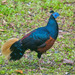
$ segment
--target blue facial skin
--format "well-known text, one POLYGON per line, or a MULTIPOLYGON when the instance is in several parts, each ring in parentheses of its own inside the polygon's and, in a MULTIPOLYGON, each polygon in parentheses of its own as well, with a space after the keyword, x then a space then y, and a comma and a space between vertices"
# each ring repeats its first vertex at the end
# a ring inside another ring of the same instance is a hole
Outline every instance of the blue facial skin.
POLYGON ((52 14, 55 19, 58 17, 59 17, 59 13, 56 12, 52 14))

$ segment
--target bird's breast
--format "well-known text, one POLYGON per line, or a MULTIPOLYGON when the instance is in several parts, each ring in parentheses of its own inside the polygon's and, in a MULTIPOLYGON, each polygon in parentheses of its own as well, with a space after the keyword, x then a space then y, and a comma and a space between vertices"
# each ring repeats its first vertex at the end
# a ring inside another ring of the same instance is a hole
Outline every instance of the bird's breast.
POLYGON ((42 53, 46 52, 47 50, 51 48, 55 41, 55 38, 54 40, 51 36, 45 43, 46 43, 46 46, 42 48, 38 48, 37 50, 42 53))

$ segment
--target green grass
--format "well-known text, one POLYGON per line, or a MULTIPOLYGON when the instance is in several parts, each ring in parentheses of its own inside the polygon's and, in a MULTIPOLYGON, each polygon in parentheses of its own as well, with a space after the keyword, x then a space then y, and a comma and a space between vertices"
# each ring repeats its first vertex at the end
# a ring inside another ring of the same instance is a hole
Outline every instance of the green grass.
MULTIPOLYGON (((21 38, 27 33, 39 27, 45 26, 46 25, 48 20, 50 16, 49 11, 52 9, 60 14, 60 16, 57 20, 59 25, 59 29, 61 30, 61 33, 59 33, 59 36, 56 41, 54 45, 51 49, 46 52, 46 54, 43 54, 43 59, 44 63, 41 63, 43 70, 39 70, 38 63, 39 60, 38 60, 36 52, 27 53, 26 51, 25 55, 27 55, 27 59, 26 57, 22 57, 19 61, 8 61, 8 65, 7 62, 5 59, 5 57, 0 54, 0 74, 3 75, 7 74, 8 75, 20 75, 20 74, 15 72, 15 70, 21 70, 23 71, 23 75, 56 75, 65 75, 66 73, 70 73, 70 75, 74 75, 75 73, 75 64, 73 65, 62 64, 60 67, 60 63, 61 64, 63 59, 66 58, 70 60, 75 61, 75 47, 74 43, 75 39, 75 31, 74 8, 74 4, 71 2, 74 2, 74 0, 61 0, 63 1, 57 0, 7 0, 7 2, 3 3, 2 1, 4 0, 0 0, 0 29, 2 29, 3 31, 0 30, 0 48, 3 45, 6 40, 12 38, 12 37, 16 37, 20 39, 21 38), (61 34, 61 38, 60 36, 61 34)), ((1 50, 0 52, 1 54, 1 50)))

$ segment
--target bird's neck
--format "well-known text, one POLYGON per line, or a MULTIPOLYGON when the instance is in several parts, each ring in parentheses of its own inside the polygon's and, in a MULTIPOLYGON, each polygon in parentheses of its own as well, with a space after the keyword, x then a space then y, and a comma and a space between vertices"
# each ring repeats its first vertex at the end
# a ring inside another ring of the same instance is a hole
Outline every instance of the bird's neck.
POLYGON ((58 25, 56 21, 53 17, 52 15, 51 15, 47 24, 46 28, 49 32, 51 37, 55 39, 57 38, 58 34, 58 25))

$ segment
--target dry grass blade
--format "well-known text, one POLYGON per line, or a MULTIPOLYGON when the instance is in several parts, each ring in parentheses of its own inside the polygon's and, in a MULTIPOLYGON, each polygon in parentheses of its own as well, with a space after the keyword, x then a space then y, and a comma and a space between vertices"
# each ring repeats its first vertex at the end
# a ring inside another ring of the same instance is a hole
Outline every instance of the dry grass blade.
POLYGON ((66 59, 63 59, 63 63, 69 64, 73 65, 74 63, 74 61, 66 59))
POLYGON ((6 30, 0 29, 1 32, 2 30, 2 32, 6 30))

